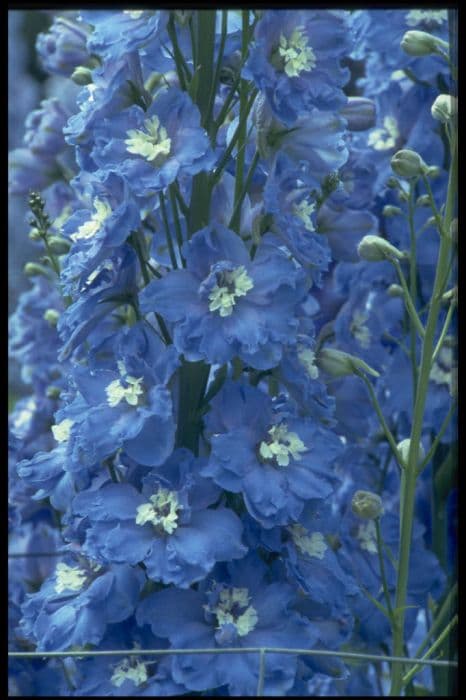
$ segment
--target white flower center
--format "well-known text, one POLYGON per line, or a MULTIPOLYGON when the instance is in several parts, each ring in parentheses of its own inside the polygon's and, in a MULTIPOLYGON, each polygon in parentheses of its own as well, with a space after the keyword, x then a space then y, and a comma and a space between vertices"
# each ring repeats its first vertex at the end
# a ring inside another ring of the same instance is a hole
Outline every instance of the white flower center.
POLYGON ((126 133, 129 137, 125 142, 128 152, 141 156, 150 162, 160 164, 169 155, 171 146, 171 140, 168 136, 165 128, 161 126, 158 118, 156 115, 144 121, 144 125, 145 131, 137 130, 130 130, 126 133))
POLYGON ((293 204, 293 213, 300 218, 303 223, 307 231, 314 232, 315 230, 315 226, 311 219, 311 214, 313 214, 316 207, 315 203, 312 203, 305 199, 298 204, 293 204))
POLYGON ((70 430, 74 423, 74 421, 68 418, 66 418, 59 423, 52 426, 51 429, 54 437, 57 442, 64 442, 68 441, 70 434, 70 430))
POLYGON ((281 34, 279 42, 278 53, 284 62, 283 69, 286 74, 290 77, 297 77, 301 72, 312 70, 316 64, 316 57, 312 48, 310 47, 304 34, 304 27, 296 27, 289 38, 281 34))
POLYGON ((171 534, 175 531, 178 526, 177 520, 178 518, 178 512, 181 508, 176 493, 166 489, 160 488, 158 492, 150 497, 150 502, 142 504, 137 508, 136 523, 141 526, 149 522, 156 526, 160 526, 166 533, 171 534))
POLYGON ((136 20, 140 18, 145 10, 124 10, 123 13, 127 15, 132 19, 136 20))
POLYGON ((219 274, 220 284, 216 284, 213 288, 208 297, 210 302, 209 307, 209 311, 218 311, 221 317, 230 316, 236 303, 236 298, 246 295, 249 290, 254 286, 252 280, 247 273, 243 265, 239 267, 231 271, 224 271, 219 274))
POLYGON ((350 332, 359 344, 366 350, 370 345, 371 337, 370 331, 365 324, 369 316, 362 311, 356 310, 353 315, 351 324, 350 325, 350 332))
POLYGON ((111 679, 111 683, 115 686, 119 687, 123 684, 125 680, 131 680, 137 687, 147 680, 148 676, 146 664, 139 661, 132 662, 130 659, 126 658, 116 667, 111 679))
POLYGON ((298 357, 301 363, 302 363, 311 379, 317 379, 319 375, 318 367, 315 364, 315 352, 308 348, 304 348, 298 351, 298 357))
POLYGON ((231 624, 236 628, 237 632, 240 637, 245 636, 254 629, 258 621, 258 617, 257 612, 253 606, 249 605, 250 598, 247 588, 233 588, 221 590, 219 603, 212 609, 218 620, 218 629, 227 624, 231 624))
POLYGON ((357 539, 359 540, 361 548, 371 554, 377 554, 376 531, 375 523, 372 519, 366 523, 361 524, 358 529, 357 535, 357 539))
POLYGON ((80 590, 85 583, 87 578, 86 572, 82 569, 78 567, 71 567, 63 563, 59 563, 56 568, 56 577, 55 592, 60 593, 66 590, 71 590, 75 591, 80 590))
POLYGON ((368 138, 368 145, 373 147, 377 151, 389 150, 395 147, 397 138, 399 137, 399 133, 397 120, 392 116, 386 116, 383 123, 385 127, 373 129, 368 138))
POLYGON ((433 26, 439 26, 448 21, 448 10, 412 10, 408 12, 406 19, 407 26, 416 26, 423 22, 433 26))
POLYGON ((89 220, 80 226, 77 233, 71 234, 70 238, 75 242, 82 239, 86 240, 93 237, 102 227, 103 224, 111 214, 112 210, 108 203, 101 201, 97 198, 95 198, 93 203, 95 211, 89 220))
POLYGON ((323 559, 328 546, 325 541, 323 534, 320 532, 309 533, 304 527, 298 524, 294 524, 289 529, 296 547, 303 553, 319 559, 323 559))
POLYGON ((302 457, 300 453, 307 451, 307 448, 296 433, 288 431, 286 424, 282 423, 271 428, 268 432, 271 437, 271 442, 261 442, 259 448, 259 452, 262 458, 266 460, 275 460, 279 466, 288 466, 290 461, 290 455, 295 460, 300 461, 302 457))

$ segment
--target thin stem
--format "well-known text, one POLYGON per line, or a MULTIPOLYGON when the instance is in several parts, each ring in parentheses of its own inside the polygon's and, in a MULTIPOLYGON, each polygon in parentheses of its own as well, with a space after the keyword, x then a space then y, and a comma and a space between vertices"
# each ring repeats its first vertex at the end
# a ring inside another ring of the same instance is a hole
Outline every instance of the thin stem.
POLYGON ((395 458, 402 469, 404 469, 405 464, 403 464, 394 438, 386 422, 380 406, 370 381, 363 372, 359 373, 356 374, 364 381, 370 395, 372 403, 380 422, 381 426, 395 458))
POLYGON ((242 190, 238 196, 232 216, 229 223, 229 228, 234 230, 238 229, 239 233, 240 217, 241 207, 244 199, 247 193, 260 157, 258 151, 256 151, 247 174, 242 190))
POLYGON ((176 195, 175 191, 170 184, 169 190, 169 194, 175 227, 176 238, 180 256, 183 267, 186 267, 186 262, 182 254, 183 239, 181 227, 178 210, 176 195))
POLYGON ((257 690, 256 694, 259 698, 263 696, 265 675, 265 649, 260 649, 259 656, 259 672, 257 690))
MULTIPOLYGON (((441 300, 438 295, 449 260, 451 242, 447 236, 441 235, 434 285, 422 346, 420 369, 414 409, 404 495, 401 514, 402 523, 399 546, 395 607, 396 622, 393 635, 393 656, 401 656, 404 644, 404 621, 409 572, 409 567, 417 474, 425 405, 427 396, 436 328, 441 304, 441 300)), ((449 230, 455 202, 457 182, 457 151, 455 143, 451 161, 443 230, 449 230)), ((392 681, 390 694, 395 697, 401 693, 403 668, 398 662, 392 665, 392 681)))
POLYGON ((222 64, 227 35, 227 28, 228 10, 222 9, 222 15, 221 36, 215 71, 210 94, 208 108, 208 113, 207 132, 209 130, 211 123, 215 98, 217 92, 222 64))
POLYGON ((432 363, 434 363, 441 349, 449 328, 453 315, 454 310, 456 306, 456 302, 450 303, 446 318, 441 333, 434 350, 432 358, 432 363))
POLYGON ((374 521, 375 525, 377 550, 378 556, 383 589, 390 620, 391 622, 393 619, 393 610, 386 576, 385 565, 383 555, 383 543, 380 524, 380 518, 376 518, 374 521))
POLYGON ((438 230, 441 236, 443 236, 445 231, 442 220, 441 216, 437 208, 428 177, 424 173, 422 176, 427 192, 429 199, 430 205, 436 221, 438 230))
POLYGON ((165 197, 162 191, 160 191, 159 196, 162 218, 164 223, 165 233, 170 258, 173 269, 178 269, 176 257, 170 232, 170 228, 167 214, 165 201, 165 197))
POLYGON ((419 318, 413 303, 410 292, 409 290, 399 262, 396 258, 392 258, 391 261, 397 272, 403 291, 403 297, 407 311, 413 324, 421 338, 424 338, 425 330, 419 318))
MULTIPOLYGON (((409 284, 410 298, 415 309, 417 295, 417 273, 416 269, 417 265, 416 254, 416 236, 414 226, 414 191, 415 185, 411 181, 410 186, 408 205, 408 221, 410 236, 410 261, 409 284)), ((410 352, 413 380, 413 402, 416 395, 418 376, 416 345, 416 326, 411 319, 410 326, 410 352)))
POLYGON ((421 463, 418 468, 418 475, 421 473, 433 457, 440 442, 447 428, 456 407, 456 403, 451 403, 450 407, 434 440, 427 454, 424 459, 421 463))
MULTIPOLYGON (((445 628, 438 638, 423 656, 421 660, 424 661, 430 657, 446 639, 452 630, 458 622, 458 617, 456 614, 450 622, 445 628)), ((410 670, 402 679, 402 686, 406 685, 423 667, 417 664, 417 665, 410 669, 410 670)))
POLYGON ((456 582, 445 599, 430 628, 423 641, 419 646, 415 653, 415 657, 419 657, 420 655, 427 646, 429 641, 443 624, 444 619, 451 608, 453 602, 458 592, 458 585, 456 582))

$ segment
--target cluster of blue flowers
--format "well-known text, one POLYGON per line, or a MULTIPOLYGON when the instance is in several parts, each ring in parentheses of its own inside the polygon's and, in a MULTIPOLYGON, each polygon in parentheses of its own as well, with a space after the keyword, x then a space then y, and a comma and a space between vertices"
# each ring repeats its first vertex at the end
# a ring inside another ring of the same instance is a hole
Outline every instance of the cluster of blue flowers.
MULTIPOLYGON (((256 695, 261 660, 242 648, 267 647, 391 653, 393 630, 392 603, 399 586, 401 482, 407 462, 422 340, 415 332, 435 288, 441 211, 432 216, 431 201, 446 202, 451 155, 433 104, 441 91, 451 124, 456 106, 445 46, 449 40, 447 10, 385 10, 128 10, 70 11, 36 39, 43 68, 56 77, 56 93, 27 117, 23 146, 10 153, 10 192, 30 199, 31 237, 44 256, 25 268, 33 283, 10 318, 10 350, 30 391, 10 413, 10 550, 16 553, 10 575, 10 650, 15 651, 121 650, 121 656, 11 659, 10 695, 83 696, 256 695), (136 649, 231 649, 238 654, 127 655, 136 649), (413 152, 423 176, 409 180, 410 156, 395 178, 389 160, 397 153, 413 152), (428 31, 435 35, 436 50, 421 52, 428 31), (422 48, 399 48, 408 31, 422 48)), ((451 488, 455 457, 455 256, 443 282, 438 351, 430 371, 420 448, 422 465, 417 486, 402 633, 408 655, 415 654, 455 576, 455 490, 451 488), (445 516, 441 532, 430 503, 432 488, 444 478, 435 494, 445 516)), ((265 695, 379 695, 387 691, 386 666, 345 663, 343 658, 267 653, 262 689, 265 695)), ((414 681, 433 688, 432 672, 423 670, 414 681)))

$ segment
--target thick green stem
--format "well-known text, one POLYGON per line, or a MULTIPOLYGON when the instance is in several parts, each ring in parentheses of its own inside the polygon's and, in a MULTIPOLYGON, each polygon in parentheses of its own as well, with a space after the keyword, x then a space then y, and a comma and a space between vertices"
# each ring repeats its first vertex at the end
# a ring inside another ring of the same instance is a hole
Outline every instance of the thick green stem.
MULTIPOLYGON (((404 641, 404 623, 409 571, 410 554, 416 485, 424 412, 429 382, 437 323, 441 306, 441 299, 439 293, 448 265, 451 243, 448 236, 441 235, 433 292, 423 340, 419 375, 410 440, 410 446, 405 478, 404 501, 400 503, 402 524, 400 536, 395 604, 395 624, 393 630, 393 656, 399 656, 403 653, 404 641)), ((449 230, 454 209, 457 182, 457 150, 455 145, 452 156, 445 213, 441 231, 449 230)), ((403 668, 401 663, 394 663, 392 667, 391 689, 390 694, 395 697, 401 693, 403 682, 403 668)))

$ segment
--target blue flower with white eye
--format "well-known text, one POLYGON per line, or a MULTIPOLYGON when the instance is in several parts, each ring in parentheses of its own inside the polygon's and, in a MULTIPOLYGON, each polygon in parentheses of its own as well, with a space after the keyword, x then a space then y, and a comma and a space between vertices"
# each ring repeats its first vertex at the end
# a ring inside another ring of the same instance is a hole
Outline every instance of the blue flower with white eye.
POLYGON ((67 556, 64 560, 57 563, 54 573, 46 580, 38 592, 27 595, 22 607, 21 629, 27 638, 36 643, 38 649, 43 651, 68 649, 73 646, 82 646, 86 644, 98 645, 105 632, 107 625, 123 621, 132 614, 145 580, 142 570, 124 565, 116 565, 109 569, 105 569, 98 563, 79 557, 67 556))
MULTIPOLYGON (((307 620, 292 609, 296 601, 294 588, 282 580, 271 583, 267 580, 267 568, 257 555, 251 555, 244 559, 227 565, 218 565, 210 576, 195 590, 166 589, 151 594, 140 603, 135 616, 139 624, 150 624, 154 635, 169 639, 172 647, 187 648, 258 647, 267 646, 309 648, 316 639, 317 631, 307 620)), ((212 690, 227 684, 230 695, 254 695, 257 689, 259 661, 255 654, 184 655, 175 657, 172 663, 173 678, 193 691, 212 690)), ((266 660, 264 694, 283 695, 293 685, 298 660, 292 655, 269 654, 266 660)))
POLYGON ((140 215, 138 206, 129 193, 128 183, 115 173, 109 173, 101 180, 92 177, 87 187, 91 207, 79 209, 68 218, 62 229, 63 234, 72 242, 71 250, 61 261, 61 278, 67 285, 72 286, 75 280, 82 284, 103 261, 113 253, 112 249, 121 246, 133 231, 137 230, 140 224, 140 215))
POLYGON ((234 512, 224 507, 208 508, 220 497, 220 490, 208 479, 199 477, 199 465, 188 450, 182 449, 174 452, 167 462, 154 473, 150 472, 143 480, 142 493, 128 483, 107 484, 95 491, 90 490, 79 493, 73 501, 72 510, 86 519, 81 527, 86 528, 86 540, 82 548, 85 553, 105 563, 127 563, 133 565, 143 562, 149 577, 153 580, 185 588, 202 579, 210 572, 217 561, 227 561, 244 556, 248 549, 241 544, 242 523, 234 512))
POLYGON ((228 381, 212 401, 212 409, 206 418, 206 434, 211 444, 211 452, 208 464, 202 470, 202 474, 212 477, 214 481, 226 490, 242 494, 249 513, 266 528, 287 524, 297 519, 302 511, 306 500, 310 498, 324 498, 333 492, 337 479, 332 472, 332 462, 342 453, 342 444, 334 434, 309 419, 296 417, 287 407, 279 407, 264 393, 250 386, 228 381))
MULTIPOLYGON (((126 655, 122 653, 115 657, 90 657, 72 660, 73 667, 69 669, 69 674, 76 689, 73 696, 115 696, 119 697, 146 696, 155 697, 184 694, 186 688, 172 679, 170 658, 166 656, 126 655)), ((146 625, 141 629, 135 622, 134 615, 121 623, 109 626, 105 635, 99 645, 99 650, 114 650, 161 649, 168 649, 168 643, 155 637, 146 625)))
POLYGON ((97 124, 94 129, 95 145, 92 151, 92 157, 99 167, 105 170, 118 169, 119 173, 125 177, 135 195, 146 196, 165 188, 177 178, 186 175, 192 176, 202 171, 210 170, 214 164, 215 158, 206 132, 200 125, 200 112, 187 93, 175 88, 161 88, 146 112, 142 107, 135 105, 97 124))
POLYGON ((171 271, 162 279, 152 281, 140 294, 140 306, 143 313, 158 312, 168 321, 173 323, 173 342, 189 361, 204 359, 209 362, 223 364, 237 355, 245 362, 258 369, 270 368, 279 362, 284 346, 293 343, 296 330, 295 309, 305 294, 304 275, 282 252, 264 242, 259 247, 254 260, 250 260, 248 251, 241 239, 230 230, 214 224, 197 232, 183 249, 187 269, 171 271))
POLYGON ((349 69, 341 67, 340 60, 349 52, 351 44, 348 13, 342 11, 322 10, 272 10, 264 13, 256 27, 253 46, 243 72, 244 78, 253 79, 258 88, 265 93, 271 108, 279 119, 290 125, 295 121, 299 113, 309 111, 314 107, 326 110, 335 110, 344 105, 347 99, 342 89, 349 77, 349 69))
POLYGON ((73 378, 86 406, 81 420, 75 429, 71 428, 71 447, 74 461, 80 464, 92 464, 111 455, 123 446, 129 456, 144 465, 153 466, 162 464, 173 449, 175 428, 171 395, 166 385, 178 365, 177 353, 173 347, 166 348, 154 331, 141 322, 129 329, 125 329, 110 337, 96 350, 87 367, 76 365, 73 371, 73 378), (104 355, 104 359, 99 359, 99 352, 104 355))

